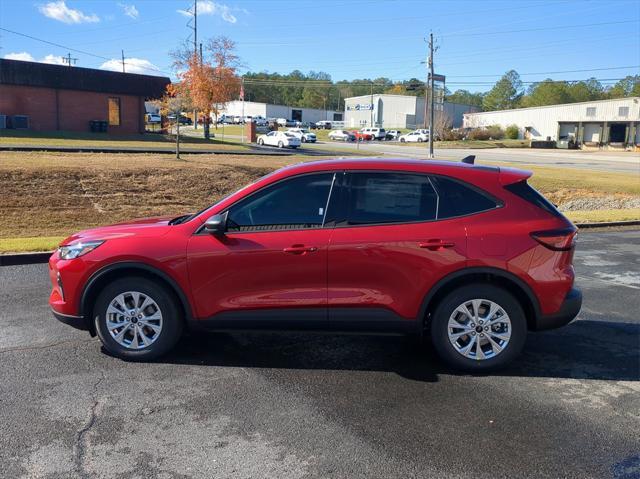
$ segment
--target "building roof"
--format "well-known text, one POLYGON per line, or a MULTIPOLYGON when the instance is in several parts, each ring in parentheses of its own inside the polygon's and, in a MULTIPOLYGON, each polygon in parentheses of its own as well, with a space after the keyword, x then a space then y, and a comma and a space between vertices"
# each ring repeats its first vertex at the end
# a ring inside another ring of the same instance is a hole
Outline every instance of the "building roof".
POLYGON ((142 96, 146 98, 160 98, 164 93, 167 85, 171 83, 170 79, 166 77, 117 72, 104 70, 29 62, 14 60, 0 59, 0 84, 27 86, 49 88, 142 96))
POLYGON ((472 115, 476 115, 500 113, 506 113, 530 110, 553 108, 561 108, 578 105, 586 105, 599 104, 613 102, 627 101, 636 103, 640 101, 640 97, 623 97, 619 98, 600 100, 595 100, 583 102, 578 102, 561 104, 547 105, 501 110, 495 110, 465 113, 464 116, 472 115))

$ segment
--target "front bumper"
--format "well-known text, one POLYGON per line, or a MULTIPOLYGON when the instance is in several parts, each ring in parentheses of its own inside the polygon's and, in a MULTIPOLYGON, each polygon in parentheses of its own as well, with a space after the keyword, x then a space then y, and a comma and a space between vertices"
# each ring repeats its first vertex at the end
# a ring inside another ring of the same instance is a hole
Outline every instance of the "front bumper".
POLYGON ((51 309, 52 313, 57 320, 76 329, 83 330, 89 330, 86 319, 82 316, 78 316, 63 314, 51 309))
POLYGON ((582 303, 582 294, 580 290, 576 288, 572 288, 567 294, 559 310, 555 313, 548 315, 542 315, 537 318, 535 331, 539 331, 558 328, 566 325, 572 321, 577 316, 580 311, 582 303))

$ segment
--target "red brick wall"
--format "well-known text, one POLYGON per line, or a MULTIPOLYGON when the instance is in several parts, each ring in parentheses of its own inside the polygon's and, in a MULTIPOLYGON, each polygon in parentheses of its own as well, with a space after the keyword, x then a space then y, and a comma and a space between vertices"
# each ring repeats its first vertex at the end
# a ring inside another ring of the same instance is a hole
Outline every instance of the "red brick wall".
POLYGON ((88 132, 90 120, 108 120, 108 97, 120 97, 120 106, 121 122, 120 126, 109 126, 108 131, 114 134, 132 134, 144 132, 144 103, 140 97, 128 95, 121 95, 69 90, 57 90, 57 111, 56 107, 56 89, 2 84, 0 88, 0 114, 11 115, 29 115, 31 129, 38 131, 51 131, 58 130, 88 132))

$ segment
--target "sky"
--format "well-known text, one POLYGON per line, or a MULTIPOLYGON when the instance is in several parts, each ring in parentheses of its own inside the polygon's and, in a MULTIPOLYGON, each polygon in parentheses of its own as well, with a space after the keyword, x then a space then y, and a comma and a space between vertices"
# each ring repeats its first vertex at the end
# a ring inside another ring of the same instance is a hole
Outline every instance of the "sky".
MULTIPOLYGON (((393 80, 426 77, 427 36, 433 32, 437 49, 434 56, 435 73, 446 75, 449 90, 487 91, 502 74, 511 69, 518 70, 525 84, 550 77, 556 80, 578 80, 595 77, 608 84, 627 75, 640 74, 640 0, 439 0, 311 0, 199 0, 198 41, 222 34, 234 40, 244 66, 242 70, 287 73, 293 70, 328 72, 333 80, 387 77, 393 80)), ((194 33, 188 28, 194 1, 182 0, 54 0, 0 0, 0 57, 58 63, 70 52, 78 67, 122 70, 121 55, 123 49, 127 71, 175 77, 168 53, 194 33)))

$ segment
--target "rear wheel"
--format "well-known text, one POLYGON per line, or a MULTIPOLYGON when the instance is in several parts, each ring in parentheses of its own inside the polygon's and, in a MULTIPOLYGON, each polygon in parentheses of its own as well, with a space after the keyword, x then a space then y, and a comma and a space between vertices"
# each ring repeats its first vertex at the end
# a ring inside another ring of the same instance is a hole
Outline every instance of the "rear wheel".
POLYGON ((140 277, 131 277, 117 280, 106 286, 96 300, 93 315, 97 333, 105 349, 113 355, 122 359, 136 361, 152 360, 168 352, 177 342, 182 334, 183 322, 175 295, 164 287, 151 280, 140 277))
POLYGON ((259 139, 258 142, 259 145, 262 146, 264 145, 264 141, 263 139, 259 139))
POLYGON ((283 142, 281 141, 279 141, 278 144, 278 148, 283 148, 284 146, 283 142))
POLYGON ((403 137, 402 139, 401 137, 400 142, 404 143, 406 141, 403 137))
POLYGON ((422 138, 418 138, 417 141, 418 142, 423 142, 422 138))
POLYGON ((304 136, 302 136, 301 141, 303 143, 305 143, 307 141, 304 136))
POLYGON ((521 353, 525 343, 527 328, 525 315, 519 302, 508 292, 498 287, 487 284, 473 284, 456 289, 444 298, 435 309, 431 325, 431 336, 434 347, 442 359, 455 368, 468 371, 488 371, 498 369, 505 366, 521 353))

